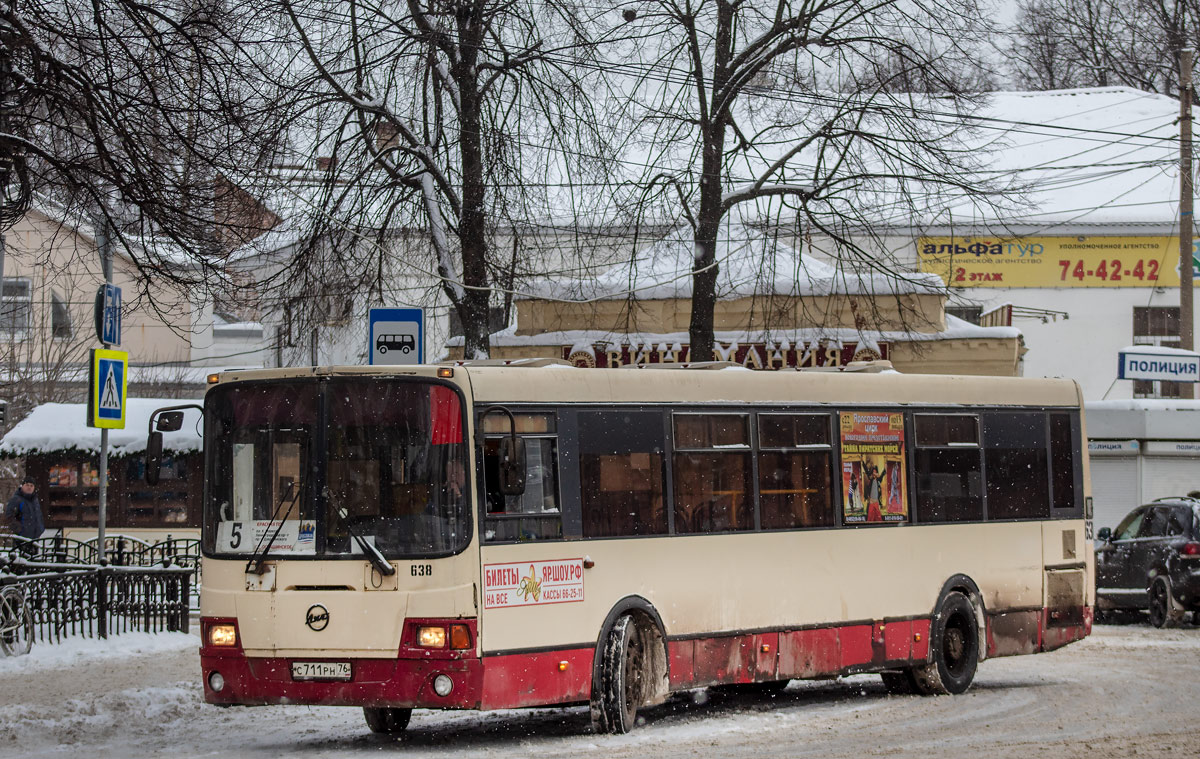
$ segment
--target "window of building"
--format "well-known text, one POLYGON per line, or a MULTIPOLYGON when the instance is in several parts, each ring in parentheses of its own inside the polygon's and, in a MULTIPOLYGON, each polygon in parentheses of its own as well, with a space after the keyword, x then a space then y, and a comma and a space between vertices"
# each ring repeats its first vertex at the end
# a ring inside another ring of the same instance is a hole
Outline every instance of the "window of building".
POLYGON ((987 515, 989 520, 1032 519, 1044 519, 1050 516, 1050 479, 1049 475, 1047 419, 1043 412, 990 412, 983 417, 986 471, 987 515))
POLYGON ((664 431, 662 414, 654 412, 612 411, 578 413, 582 529, 584 537, 604 537, 664 534, 668 529, 664 488, 664 431))
POLYGON ((55 291, 51 291, 51 322, 52 334, 53 338, 67 339, 73 336, 69 306, 65 299, 55 291))
POLYGON ((982 317, 982 306, 946 306, 944 312, 948 315, 953 316, 973 324, 979 325, 982 317))
POLYGON ((548 413, 515 414, 516 432, 524 441, 526 461, 526 485, 524 493, 517 495, 503 495, 499 488, 500 440, 511 433, 508 415, 501 413, 485 413, 481 422, 485 434, 484 451, 484 477, 486 508, 485 539, 489 541, 511 541, 562 538, 562 523, 558 479, 558 450, 555 417, 548 413))
MULTIPOLYGON (((1133 344, 1138 345, 1153 345, 1176 348, 1180 347, 1180 307, 1160 306, 1152 307, 1133 307, 1133 344)), ((1133 380, 1133 394, 1135 398, 1173 398, 1182 396, 1184 387, 1182 383, 1167 381, 1133 380)))
POLYGON ((830 440, 831 419, 827 414, 759 414, 758 419, 759 444, 758 467, 760 525, 763 530, 827 526, 834 525, 832 490, 832 448, 830 440))
POLYGON ((2 287, 2 297, 0 297, 0 334, 12 337, 23 337, 29 333, 32 321, 32 287, 30 279, 4 277, 2 287))
POLYGON ((1180 307, 1133 307, 1133 334, 1135 338, 1173 338, 1177 340, 1179 336, 1180 314, 1180 307))
POLYGON ((673 469, 674 527, 676 533, 695 533, 749 530, 754 528, 749 416, 742 414, 712 414, 678 413, 673 415, 674 437, 673 469))
POLYGON ((972 415, 918 415, 914 419, 916 443, 915 462, 917 477, 917 511, 920 522, 952 522, 981 520, 983 516, 983 477, 977 418, 972 415))

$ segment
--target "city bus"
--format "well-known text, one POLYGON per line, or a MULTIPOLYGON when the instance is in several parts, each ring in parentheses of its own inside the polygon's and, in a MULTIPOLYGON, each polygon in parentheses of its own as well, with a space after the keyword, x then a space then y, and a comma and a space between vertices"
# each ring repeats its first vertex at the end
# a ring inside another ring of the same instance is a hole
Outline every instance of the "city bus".
MULTIPOLYGON (((884 372, 757 371, 712 365, 595 370, 538 360, 402 367, 325 367, 227 372, 212 376, 204 402, 203 575, 200 654, 205 700, 218 705, 310 704, 360 706, 373 732, 404 731, 414 708, 487 710, 548 705, 588 705, 597 732, 629 732, 639 710, 665 701, 673 692, 722 685, 769 691, 796 679, 878 672, 891 692, 962 694, 987 658, 1049 651, 1090 634, 1094 600, 1086 446, 1080 389, 1070 380, 914 375, 884 372)), ((150 457, 160 430, 173 428, 172 411, 151 422, 150 457)))

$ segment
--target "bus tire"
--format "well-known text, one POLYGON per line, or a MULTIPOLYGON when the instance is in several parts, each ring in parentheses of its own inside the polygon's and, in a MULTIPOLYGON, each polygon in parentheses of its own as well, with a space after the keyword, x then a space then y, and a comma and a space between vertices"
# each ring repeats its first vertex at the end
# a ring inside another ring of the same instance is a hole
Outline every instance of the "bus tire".
POLYGON ((646 684, 646 636, 632 615, 625 614, 616 621, 609 633, 604 647, 597 696, 592 703, 592 723, 596 732, 621 734, 631 732, 636 722, 637 710, 644 700, 643 696, 646 684))
POLYGON ((969 599, 962 592, 954 591, 945 595, 932 620, 930 642, 930 661, 912 669, 913 683, 917 692, 926 695, 962 694, 970 687, 978 666, 980 649, 979 633, 975 608, 969 599))
POLYGON ((397 734, 405 731, 410 721, 412 712, 412 708, 376 707, 364 707, 363 711, 366 722, 369 728, 373 733, 388 734, 397 734))

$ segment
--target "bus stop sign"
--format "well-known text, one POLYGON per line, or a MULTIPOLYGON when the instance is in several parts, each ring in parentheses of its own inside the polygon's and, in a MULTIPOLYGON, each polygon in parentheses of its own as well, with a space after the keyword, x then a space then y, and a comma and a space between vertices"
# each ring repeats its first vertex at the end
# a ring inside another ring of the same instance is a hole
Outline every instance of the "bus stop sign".
POLYGON ((95 323, 96 335, 100 342, 108 346, 119 346, 121 342, 121 288, 111 284, 103 284, 97 291, 95 302, 95 323))
POLYGON ((373 308, 369 310, 368 353, 370 365, 412 365, 424 363, 424 310, 417 308, 373 308))

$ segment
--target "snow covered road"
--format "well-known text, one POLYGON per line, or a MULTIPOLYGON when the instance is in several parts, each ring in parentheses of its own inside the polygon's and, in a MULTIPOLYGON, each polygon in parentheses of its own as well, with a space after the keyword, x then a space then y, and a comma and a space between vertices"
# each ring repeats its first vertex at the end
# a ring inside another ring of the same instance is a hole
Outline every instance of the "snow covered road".
POLYGON ((94 641, 77 641, 60 646, 36 646, 29 658, 0 660, 0 757, 334 757, 367 755, 529 757, 846 757, 1070 757, 1194 756, 1200 753, 1200 628, 1165 630, 1136 626, 1099 626, 1091 638, 1051 654, 985 661, 971 690, 961 697, 887 696, 876 675, 821 682, 796 682, 776 697, 698 691, 646 712, 644 724, 627 737, 590 735, 586 708, 477 713, 416 712, 408 734, 400 740, 372 735, 356 709, 294 706, 220 709, 201 702, 195 637, 180 634, 123 636, 110 646, 94 641))

